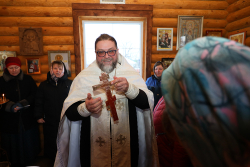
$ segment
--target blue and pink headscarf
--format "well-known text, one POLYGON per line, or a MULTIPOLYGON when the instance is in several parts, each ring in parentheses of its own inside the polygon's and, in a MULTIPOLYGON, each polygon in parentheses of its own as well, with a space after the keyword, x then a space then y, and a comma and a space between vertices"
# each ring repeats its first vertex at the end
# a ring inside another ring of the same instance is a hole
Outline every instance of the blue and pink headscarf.
POLYGON ((182 144, 186 149, 192 160, 194 166, 213 167, 230 166, 250 166, 250 48, 225 38, 211 37, 203 37, 190 42, 180 49, 172 64, 163 72, 162 79, 162 91, 166 104, 167 113, 176 132, 182 144))

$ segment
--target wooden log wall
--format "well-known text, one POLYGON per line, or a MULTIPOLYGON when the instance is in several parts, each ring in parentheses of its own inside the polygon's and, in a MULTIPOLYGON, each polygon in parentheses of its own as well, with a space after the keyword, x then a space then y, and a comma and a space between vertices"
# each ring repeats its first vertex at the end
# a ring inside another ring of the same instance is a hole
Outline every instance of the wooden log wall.
MULTIPOLYGON (((0 2, 0 51, 16 51, 17 55, 20 59, 22 63, 22 69, 24 73, 27 73, 26 58, 40 58, 41 64, 41 74, 33 74, 31 75, 38 85, 47 78, 47 72, 49 71, 48 60, 48 51, 51 50, 61 51, 64 50, 69 50, 71 54, 71 77, 68 79, 72 79, 76 76, 75 71, 74 41, 73 34, 73 26, 72 11, 71 7, 55 7, 56 4, 49 4, 52 6, 43 6, 40 0, 38 4, 32 4, 31 2, 19 1, 12 2, 9 1, 0 2), (20 55, 19 38, 19 27, 34 28, 42 28, 43 34, 43 55, 39 56, 26 56, 20 55)), ((42 3, 46 4, 45 2, 42 3)))
MULTIPOLYGON (((203 25, 203 36, 207 35, 206 34, 206 30, 222 30, 222 35, 224 36, 226 32, 225 29, 227 22, 226 18, 228 15, 228 11, 226 11, 228 4, 226 1, 212 1, 206 0, 208 1, 181 1, 183 2, 177 1, 171 2, 169 1, 163 4, 154 5, 153 14, 153 22, 152 51, 151 68, 152 70, 154 65, 157 61, 161 61, 162 58, 174 58, 178 51, 176 50, 177 38, 177 33, 178 15, 204 16, 203 25), (157 51, 157 28, 173 28, 173 51, 157 51)), ((153 74, 153 70, 151 73, 153 74)))
MULTIPOLYGON (((51 0, 19 0, 17 1, 10 0, 0 1, 0 50, 16 51, 18 56, 20 57, 23 65, 22 69, 26 72, 25 57, 40 57, 42 61, 41 67, 42 71, 42 75, 32 75, 39 86, 41 81, 46 79, 46 74, 49 69, 46 67, 48 62, 48 50, 71 50, 72 74, 71 80, 75 77, 75 72, 74 45, 73 30, 72 7, 72 3, 99 3, 99 0, 69 0, 65 1, 51 0), (44 52, 44 56, 20 56, 19 54, 20 50, 19 46, 18 29, 20 27, 41 27, 43 30, 44 52)), ((246 45, 250 46, 249 30, 250 18, 250 2, 243 0, 178 0, 174 1, 170 0, 161 0, 157 1, 151 0, 126 0, 126 4, 148 4, 153 5, 153 19, 152 50, 151 69, 156 61, 158 61, 164 58, 174 58, 176 54, 177 29, 178 15, 183 15, 204 16, 203 37, 205 34, 206 30, 223 30, 223 37, 227 37, 229 33, 236 31, 247 31, 246 45), (156 47, 157 41, 157 28, 174 28, 173 47, 173 51, 157 51, 156 47)))
MULTIPOLYGON (((99 3, 99 0, 69 0, 65 1, 51 0, 20 0, 16 1, 10 0, 0 0, 0 50, 16 51, 18 57, 20 57, 23 65, 22 68, 26 74, 26 68, 25 59, 28 57, 40 57, 42 61, 41 69, 43 74, 37 75, 32 75, 38 85, 42 81, 46 79, 46 74, 49 70, 48 65, 48 57, 47 50, 71 50, 72 74, 71 80, 75 77, 74 41, 73 34, 72 3, 99 3), (19 36, 18 27, 39 27, 43 29, 43 40, 44 44, 43 51, 44 52, 43 56, 21 56, 20 54, 19 41, 18 34, 19 36)), ((178 0, 174 1, 170 0, 126 0, 126 4, 146 4, 153 5, 152 49, 151 70, 155 62, 167 57, 172 58, 176 56, 176 43, 177 29, 178 15, 183 15, 204 16, 203 36, 207 30, 223 30, 223 37, 227 33, 225 29, 228 23, 227 18, 229 11, 226 10, 229 4, 233 4, 238 1, 232 0, 206 0, 178 0), (173 51, 157 51, 156 47, 157 41, 157 28, 174 28, 173 47, 173 51)))
POLYGON ((246 36, 245 45, 249 46, 250 48, 250 1, 242 0, 227 0, 229 4, 228 8, 227 9, 228 13, 229 13, 226 19, 228 23, 225 29, 227 32, 226 37, 231 34, 233 33, 237 33, 241 32, 246 31, 246 36))

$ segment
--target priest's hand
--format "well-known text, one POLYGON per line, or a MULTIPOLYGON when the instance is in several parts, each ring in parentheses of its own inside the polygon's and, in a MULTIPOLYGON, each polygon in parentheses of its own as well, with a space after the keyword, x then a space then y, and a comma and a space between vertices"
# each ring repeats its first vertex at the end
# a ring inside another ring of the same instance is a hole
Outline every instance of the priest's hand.
POLYGON ((116 91, 120 93, 126 93, 129 87, 129 84, 126 78, 125 77, 121 77, 117 78, 119 77, 114 77, 114 80, 110 83, 113 85, 114 85, 116 91))
POLYGON ((39 123, 45 123, 44 119, 42 118, 41 118, 36 121, 39 123))
POLYGON ((102 108, 102 101, 100 97, 99 97, 95 99, 94 100, 89 92, 87 95, 87 97, 85 103, 88 111, 92 113, 98 114, 97 113, 101 112, 102 108))

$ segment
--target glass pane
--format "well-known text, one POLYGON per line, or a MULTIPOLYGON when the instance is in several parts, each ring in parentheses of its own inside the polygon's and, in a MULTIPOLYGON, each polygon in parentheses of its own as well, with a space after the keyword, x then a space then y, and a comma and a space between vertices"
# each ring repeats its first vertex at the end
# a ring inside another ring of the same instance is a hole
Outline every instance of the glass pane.
POLYGON ((85 62, 84 67, 85 68, 95 60, 95 54, 94 45, 95 41, 100 35, 101 34, 106 33, 112 36, 116 39, 120 54, 121 54, 126 58, 130 65, 136 69, 139 73, 141 73, 141 69, 142 65, 141 66, 142 48, 142 22, 137 21, 137 22, 118 22, 91 21, 83 21, 83 25, 84 37, 83 36, 84 42, 84 51, 85 59, 84 57, 85 62))

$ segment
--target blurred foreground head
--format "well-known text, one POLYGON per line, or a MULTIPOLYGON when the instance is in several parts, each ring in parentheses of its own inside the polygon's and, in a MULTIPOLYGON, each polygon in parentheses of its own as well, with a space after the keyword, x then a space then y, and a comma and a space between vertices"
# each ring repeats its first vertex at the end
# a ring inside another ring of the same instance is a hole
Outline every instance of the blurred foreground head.
POLYGON ((206 37, 197 39, 187 44, 179 50, 172 64, 162 73, 162 90, 166 105, 166 112, 182 144, 189 154, 194 166, 212 167, 231 166, 250 166, 250 48, 225 38, 211 37, 206 37))

